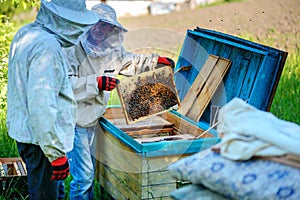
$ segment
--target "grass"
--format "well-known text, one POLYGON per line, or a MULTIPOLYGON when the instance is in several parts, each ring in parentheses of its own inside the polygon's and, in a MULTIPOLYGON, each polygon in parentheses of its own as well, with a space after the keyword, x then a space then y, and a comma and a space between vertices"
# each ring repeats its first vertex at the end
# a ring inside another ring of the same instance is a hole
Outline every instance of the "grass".
POLYGON ((272 104, 270 111, 278 117, 282 119, 294 122, 300 125, 300 49, 297 47, 296 51, 288 55, 287 61, 285 65, 278 85, 272 104))

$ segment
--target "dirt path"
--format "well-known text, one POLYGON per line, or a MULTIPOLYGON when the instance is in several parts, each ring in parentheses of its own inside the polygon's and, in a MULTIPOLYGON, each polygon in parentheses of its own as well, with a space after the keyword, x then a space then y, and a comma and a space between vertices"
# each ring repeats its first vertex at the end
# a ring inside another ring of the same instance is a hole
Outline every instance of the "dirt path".
MULTIPOLYGON (((197 26, 203 28, 211 29, 238 36, 247 37, 252 39, 257 42, 262 43, 267 40, 269 45, 286 51, 290 51, 296 46, 300 46, 300 0, 249 0, 244 2, 227 3, 215 6, 203 8, 198 8, 194 10, 185 10, 164 15, 156 16, 146 16, 126 18, 121 18, 120 21, 129 30, 128 34, 132 37, 130 40, 142 44, 147 43, 146 46, 154 43, 167 44, 169 40, 173 39, 180 42, 187 29, 193 29, 197 26), (146 32, 152 32, 143 38, 139 36, 142 28, 146 32), (146 31, 144 29, 147 27, 156 28, 156 31, 146 31), (162 34, 158 32, 158 29, 166 29, 170 29, 162 34), (131 31, 138 33, 133 35, 131 31), (165 38, 161 42, 161 38, 165 38), (177 33, 171 33, 172 31, 177 33)), ((169 47, 164 46, 165 49, 169 47)))

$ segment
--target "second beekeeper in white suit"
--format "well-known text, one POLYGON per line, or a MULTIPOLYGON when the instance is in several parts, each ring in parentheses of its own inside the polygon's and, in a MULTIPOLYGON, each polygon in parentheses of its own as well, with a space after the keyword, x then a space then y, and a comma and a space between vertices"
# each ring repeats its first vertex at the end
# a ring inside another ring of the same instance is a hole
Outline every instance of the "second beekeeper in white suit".
POLYGON ((92 26, 82 37, 80 46, 65 49, 66 56, 70 65, 69 74, 77 104, 75 135, 74 148, 68 155, 70 166, 70 172, 73 177, 70 188, 70 198, 81 197, 88 199, 92 199, 92 188, 94 176, 94 169, 92 161, 91 142, 93 140, 95 132, 95 127, 99 119, 105 112, 110 91, 114 89, 118 80, 115 78, 118 74, 130 76, 154 69, 161 64, 174 67, 174 61, 166 57, 161 57, 157 54, 144 55, 142 54, 136 54, 126 51, 123 46, 123 33, 128 31, 117 21, 117 17, 114 9, 107 4, 102 3, 91 8, 99 15, 100 20, 97 24, 92 26))

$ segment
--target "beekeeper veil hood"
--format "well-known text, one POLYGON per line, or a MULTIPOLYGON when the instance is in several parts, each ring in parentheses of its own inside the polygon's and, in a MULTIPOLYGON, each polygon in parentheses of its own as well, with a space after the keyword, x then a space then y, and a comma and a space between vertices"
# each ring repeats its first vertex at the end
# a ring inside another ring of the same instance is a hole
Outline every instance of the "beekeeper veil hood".
POLYGON ((127 28, 126 30, 117 20, 117 16, 115 11, 112 7, 105 3, 101 3, 92 7, 92 10, 96 12, 99 16, 101 21, 112 24, 114 26, 116 26, 126 32, 127 32, 127 28))
POLYGON ((41 5, 35 21, 39 23, 43 26, 50 32, 54 33, 58 39, 61 43, 63 47, 65 47, 78 44, 78 39, 81 34, 86 30, 87 25, 91 25, 98 22, 99 18, 94 12, 87 9, 86 7, 85 0, 41 0, 41 5))
POLYGON ((86 53, 88 53, 90 56, 97 57, 102 55, 118 51, 122 48, 122 44, 124 39, 123 33, 128 31, 117 21, 117 16, 115 11, 112 7, 105 3, 101 3, 92 7, 92 11, 96 12, 99 18, 99 22, 91 27, 88 32, 85 33, 81 38, 81 42, 86 53))

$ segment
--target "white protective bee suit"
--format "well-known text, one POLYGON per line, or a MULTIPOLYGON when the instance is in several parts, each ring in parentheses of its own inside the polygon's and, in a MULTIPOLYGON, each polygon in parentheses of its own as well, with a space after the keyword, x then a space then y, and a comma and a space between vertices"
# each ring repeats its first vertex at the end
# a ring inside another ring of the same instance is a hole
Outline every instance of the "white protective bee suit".
POLYGON ((99 4, 105 6, 109 11, 114 12, 99 16, 101 20, 108 23, 115 23, 115 28, 105 40, 97 46, 90 44, 87 38, 89 37, 89 31, 82 36, 80 46, 76 47, 65 48, 66 56, 70 64, 69 74, 77 104, 76 119, 76 125, 83 127, 89 127, 97 125, 97 120, 103 115, 106 109, 108 99, 107 97, 108 93, 98 89, 96 78, 101 75, 106 76, 115 77, 119 74, 121 75, 130 76, 154 69, 156 67, 159 54, 152 54, 148 55, 140 54, 136 54, 126 51, 123 46, 123 33, 127 31, 123 26, 116 21, 112 15, 115 16, 115 12, 110 10, 107 4, 99 4))
MULTIPOLYGON (((7 116, 7 124, 9 135, 14 139, 19 142, 39 145, 48 158, 50 162, 60 157, 73 148, 74 129, 74 110, 76 105, 71 86, 69 83, 67 73, 67 63, 63 55, 62 48, 77 44, 78 37, 83 33, 87 25, 98 22, 98 17, 91 12, 82 12, 78 11, 77 17, 66 9, 61 7, 50 1, 43 0, 35 22, 22 27, 16 34, 12 42, 10 51, 8 73, 8 86, 7 101, 8 105, 7 116), (64 20, 56 19, 63 16, 64 20)), ((74 4, 74 1, 61 2, 67 4, 74 4)))
POLYGON ((92 199, 93 193, 94 168, 93 163, 93 153, 91 149, 95 132, 95 128, 99 119, 105 112, 109 95, 108 91, 99 90, 98 87, 97 77, 102 76, 107 76, 115 78, 119 74, 129 76, 153 69, 157 66, 158 56, 157 54, 144 55, 140 54, 134 54, 125 50, 123 46, 123 33, 127 31, 122 25, 117 22, 115 10, 107 4, 102 3, 93 7, 92 10, 96 11, 100 18, 100 21, 81 37, 80 46, 67 48, 65 50, 65 54, 70 66, 69 71, 70 80, 72 84, 75 97, 77 103, 76 116, 76 121, 74 147, 72 151, 67 154, 70 164, 70 172, 73 178, 70 184, 70 198, 92 199), (100 30, 95 29, 102 24, 104 30, 106 25, 110 25, 110 30, 109 34, 105 34, 100 30), (92 34, 102 39, 100 43, 96 45, 91 38, 92 34))
POLYGON ((88 25, 95 24, 99 18, 95 13, 86 9, 85 0, 42 0, 35 22, 24 26, 16 34, 11 45, 8 67, 7 119, 7 125, 9 136, 16 140, 18 151, 23 160, 26 164, 29 199, 35 200, 44 199, 64 199, 64 193, 58 190, 58 186, 69 174, 69 166, 66 154, 73 149, 75 120, 74 119, 76 103, 70 83, 68 79, 68 64, 63 54, 62 47, 67 47, 78 44, 78 39, 88 25))

